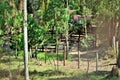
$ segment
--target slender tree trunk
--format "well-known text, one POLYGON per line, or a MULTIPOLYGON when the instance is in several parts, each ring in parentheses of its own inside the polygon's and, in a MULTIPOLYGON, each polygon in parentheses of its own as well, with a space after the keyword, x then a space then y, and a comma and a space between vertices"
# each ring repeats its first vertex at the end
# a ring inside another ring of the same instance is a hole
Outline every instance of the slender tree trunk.
POLYGON ((69 46, 68 37, 68 30, 66 30, 66 59, 68 59, 69 50, 69 46))
POLYGON ((90 61, 91 60, 87 59, 87 72, 86 73, 88 78, 89 69, 90 65, 90 61))
POLYGON ((58 36, 56 39, 56 44, 57 42, 56 48, 57 60, 57 70, 59 70, 59 60, 58 49, 58 36))
MULTIPOLYGON (((118 22, 118 26, 116 27, 118 27, 117 31, 118 29, 117 34, 117 38, 118 42, 117 47, 118 45, 118 50, 117 63, 117 67, 120 68, 120 30, 119 32, 120 28, 120 24, 118 22)), ((119 18, 119 22, 120 22, 120 16, 119 18)))
POLYGON ((80 44, 79 46, 80 42, 80 34, 79 32, 78 44, 78 70, 80 67, 80 49, 79 51, 80 47, 79 49, 80 44))
POLYGON ((64 59, 63 64, 65 67, 66 64, 65 60, 66 62, 66 44, 64 47, 64 53, 63 51, 64 59))
POLYGON ((17 48, 16 47, 15 57, 17 60, 18 54, 17 48))
POLYGON ((11 57, 10 56, 11 56, 9 52, 9 79, 10 80, 12 80, 12 76, 11 69, 11 57))
POLYGON ((96 72, 98 72, 98 52, 96 52, 96 72))
POLYGON ((15 4, 14 0, 9 0, 9 4, 13 7, 15 8, 15 4))
POLYGON ((119 41, 116 41, 116 61, 117 63, 117 59, 119 52, 119 43, 118 45, 119 41))
POLYGON ((30 46, 30 56, 28 57, 32 58, 32 48, 30 46))
POLYGON ((45 59, 45 65, 47 61, 47 59, 46 61, 47 55, 47 46, 45 46, 45 57, 44 61, 45 59))
POLYGON ((16 47, 15 58, 17 59, 18 54, 17 47, 17 41, 16 43, 16 47))
POLYGON ((23 8, 23 0, 20 0, 19 7, 19 11, 22 12, 23 8))
POLYGON ((46 61, 47 53, 45 50, 45 65, 47 61, 47 59, 46 61))
POLYGON ((27 0, 24 0, 24 20, 23 24, 24 28, 24 62, 25 76, 25 80, 29 80, 29 76, 28 63, 28 41, 27 28, 27 0))
MULTIPOLYGON (((66 59, 68 59, 69 49, 69 42, 68 40, 69 38, 68 39, 69 35, 68 37, 69 33, 68 30, 69 32, 68 27, 68 21, 66 21, 66 26, 65 24, 66 30, 66 36, 65 34, 66 38, 65 36, 66 40, 66 59)), ((68 0, 65 0, 65 7, 68 8, 68 0)), ((65 14, 68 15, 68 12, 65 14)))
MULTIPOLYGON (((117 61, 117 67, 120 68, 120 50, 118 50, 118 54, 117 61)), ((120 45, 119 43, 119 47, 120 49, 120 45)))

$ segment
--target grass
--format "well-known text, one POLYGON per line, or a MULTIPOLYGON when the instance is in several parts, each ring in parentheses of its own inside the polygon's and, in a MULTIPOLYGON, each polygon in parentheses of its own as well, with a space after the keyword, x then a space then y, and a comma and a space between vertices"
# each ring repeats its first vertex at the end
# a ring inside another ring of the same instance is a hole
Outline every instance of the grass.
MULTIPOLYGON (((45 60, 45 56, 47 61, 52 60, 57 60, 57 54, 55 53, 51 53, 39 52, 37 55, 38 59, 44 61, 45 60)), ((64 60, 64 54, 62 53, 58 53, 58 58, 60 61, 64 60)), ((69 61, 73 60, 71 59, 75 57, 74 56, 73 54, 69 54, 68 61, 69 61)))
MULTIPOLYGON (((49 60, 56 60, 57 58, 57 54, 55 53, 51 53, 39 52, 37 55, 38 59, 42 60, 46 60, 44 59, 49 60)), ((63 60, 63 55, 64 54, 60 53, 58 55, 59 60, 63 60)))
MULTIPOLYGON (((38 58, 39 58, 38 60, 34 59, 29 59, 29 69, 30 79, 33 80, 120 80, 116 77, 105 78, 108 76, 109 72, 108 73, 104 72, 100 72, 96 73, 97 72, 91 72, 87 74, 86 73, 86 72, 79 69, 72 69, 66 65, 65 67, 61 65, 61 67, 60 65, 58 70, 56 67, 57 66, 51 65, 46 63, 46 64, 43 62, 45 58, 45 53, 38 53, 38 58), (37 63, 42 63, 42 65, 40 65, 37 63)), ((9 62, 9 57, 7 56, 3 56, 0 60, 0 80, 9 80, 10 76, 9 75, 11 71, 12 76, 12 80, 24 80, 24 60, 22 56, 20 54, 17 59, 13 56, 11 56, 10 63, 9 62)), ((55 57, 58 56, 54 53, 46 53, 47 58, 45 59, 50 60, 48 59, 52 60, 57 58, 55 57)), ((63 59, 63 54, 59 54, 59 58, 63 59)), ((71 57, 73 56, 71 55, 70 55, 71 57)), ((70 62, 69 60, 68 62, 70 62)), ((67 61, 66 62, 67 64, 67 61)))

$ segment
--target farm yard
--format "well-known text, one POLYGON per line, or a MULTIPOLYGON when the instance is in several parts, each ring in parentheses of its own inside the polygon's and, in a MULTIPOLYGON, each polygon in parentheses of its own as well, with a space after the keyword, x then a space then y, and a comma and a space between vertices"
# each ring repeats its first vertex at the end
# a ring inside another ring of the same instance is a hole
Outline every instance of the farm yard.
POLYGON ((120 16, 120 0, 1 0, 0 3, 0 80, 120 80, 120 16))

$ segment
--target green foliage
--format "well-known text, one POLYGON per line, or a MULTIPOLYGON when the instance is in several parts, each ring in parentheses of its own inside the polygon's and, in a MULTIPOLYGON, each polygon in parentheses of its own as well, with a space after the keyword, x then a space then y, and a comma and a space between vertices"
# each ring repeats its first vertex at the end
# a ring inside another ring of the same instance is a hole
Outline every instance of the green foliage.
MULTIPOLYGON (((92 14, 94 18, 98 16, 113 17, 119 16, 120 9, 119 8, 120 0, 110 0, 112 1, 106 0, 99 0, 101 1, 95 0, 68 0, 68 7, 66 7, 66 1, 64 0, 28 0, 28 23, 28 43, 30 47, 47 44, 50 43, 55 43, 56 45, 56 38, 59 38, 61 34, 64 34, 65 37, 65 31, 67 30, 71 30, 78 31, 78 30, 82 33, 84 32, 83 28, 79 27, 75 24, 82 24, 83 26, 87 24, 85 23, 88 23, 85 19, 77 21, 73 20, 73 15, 81 15, 81 17, 85 17, 90 14, 92 14), (74 12, 69 14, 69 10, 74 10, 74 12), (72 23, 68 23, 69 20, 72 23), (53 31, 53 33, 49 32, 52 31, 53 31), (69 28, 68 26, 67 24, 69 24, 69 28)), ((23 43, 22 24, 23 19, 23 15, 19 10, 19 0, 15 0, 15 7, 11 6, 8 0, 3 0, 1 1, 0 2, 0 35, 12 33, 12 36, 9 36, 13 47, 19 49, 19 50, 22 49, 24 43, 23 43)), ((89 37, 87 36, 81 41, 81 45, 86 48, 89 47, 89 37)), ((0 45, 1 44, 4 42, 3 35, 0 41, 0 45)), ((92 21, 88 22, 91 23, 91 22, 92 21)))
POLYGON ((3 50, 0 46, 0 53, 4 52, 3 51, 3 50))
MULTIPOLYGON (((83 2, 85 1, 80 2, 82 1, 69 0, 69 5, 66 9, 65 5, 66 5, 64 1, 62 0, 56 0, 58 1, 53 0, 49 1, 51 0, 44 1, 46 0, 39 1, 41 0, 33 0, 35 1, 29 0, 28 3, 28 13, 29 11, 28 18, 28 43, 30 47, 40 45, 42 45, 46 43, 56 42, 55 39, 65 32, 65 31, 69 28, 65 26, 67 26, 68 20, 70 20, 70 16, 73 16, 68 14, 69 9, 74 9, 78 11, 78 12, 76 13, 80 13, 79 10, 81 9, 80 5, 84 3, 84 4, 88 4, 83 2), (50 30, 55 32, 53 34, 49 32, 50 30), (44 10, 43 8, 44 6, 44 10)), ((18 49, 20 50, 23 46, 24 43, 23 42, 22 26, 23 14, 19 12, 18 8, 20 7, 17 5, 16 4, 19 4, 17 0, 15 2, 15 6, 15 7, 10 6, 9 2, 7 1, 1 1, 0 8, 1 11, 0 14, 4 14, 5 15, 0 15, 0 23, 1 21, 0 25, 1 29, 0 34, 4 34, 1 32, 7 33, 7 34, 11 32, 9 31, 12 30, 12 34, 14 34, 14 35, 9 37, 11 37, 11 42, 13 47, 18 49), (10 30, 5 30, 7 29, 5 27, 3 27, 7 25, 8 26, 10 30)), ((90 8, 85 5, 81 5, 83 6, 83 10, 82 14, 87 14, 91 13, 90 8)))
POLYGON ((48 28, 50 26, 46 25, 44 26, 37 23, 34 18, 33 15, 31 15, 28 17, 29 19, 28 19, 28 38, 29 40, 28 41, 29 41, 29 44, 30 46, 34 46, 42 43, 42 44, 47 41, 48 38, 50 37, 48 36, 49 34, 48 34, 48 30, 50 29, 48 28), (47 38, 48 37, 48 38, 47 38))
MULTIPOLYGON (((5 0, 4 0, 0 2, 0 35, 1 35, 3 35, 3 36, 1 36, 2 40, 1 39, 0 43, 3 42, 4 42, 6 36, 4 36, 4 33, 5 35, 9 35, 10 40, 10 44, 12 44, 12 46, 15 50, 15 48, 21 49, 22 46, 23 48, 23 43, 21 46, 22 38, 23 37, 20 37, 22 30, 21 28, 22 24, 23 17, 22 13, 19 12, 18 7, 18 6, 13 7, 13 6, 10 5, 9 1, 5 0), (17 45, 15 44, 18 43, 17 45)), ((16 6, 16 2, 15 0, 15 4, 16 6)))
POLYGON ((112 58, 116 58, 117 56, 116 49, 115 49, 112 47, 111 46, 108 50, 108 57, 112 58))
POLYGON ((81 41, 81 46, 84 48, 89 48, 90 46, 89 41, 94 39, 94 37, 90 35, 86 35, 81 41))
POLYGON ((3 44, 3 40, 1 39, 0 41, 0 45, 2 45, 3 44))
MULTIPOLYGON (((53 53, 49 53, 41 52, 37 54, 37 57, 41 60, 45 60, 45 56, 46 58, 47 61, 52 60, 56 60, 57 58, 57 54, 53 53)), ((58 55, 59 60, 63 60, 63 54, 61 53, 59 54, 58 55)))
POLYGON ((19 56, 23 56, 24 55, 24 51, 23 50, 19 50, 18 53, 19 56))

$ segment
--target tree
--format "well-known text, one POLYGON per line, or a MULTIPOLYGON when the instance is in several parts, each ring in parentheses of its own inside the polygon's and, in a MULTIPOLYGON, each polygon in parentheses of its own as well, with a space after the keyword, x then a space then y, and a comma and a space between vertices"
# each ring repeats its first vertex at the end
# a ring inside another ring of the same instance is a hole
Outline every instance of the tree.
POLYGON ((28 63, 28 43, 27 39, 28 41, 27 28, 27 0, 24 0, 24 20, 23 24, 24 28, 24 61, 25 75, 25 80, 29 80, 29 76, 28 63))
POLYGON ((69 7, 68 8, 69 4, 68 6, 69 1, 68 0, 64 0, 64 4, 66 9, 66 11, 64 15, 66 16, 65 25, 64 26, 66 29, 65 33, 66 45, 66 59, 68 59, 69 47, 69 41, 68 40, 69 36, 69 32, 68 25, 69 15, 68 11, 69 7))

